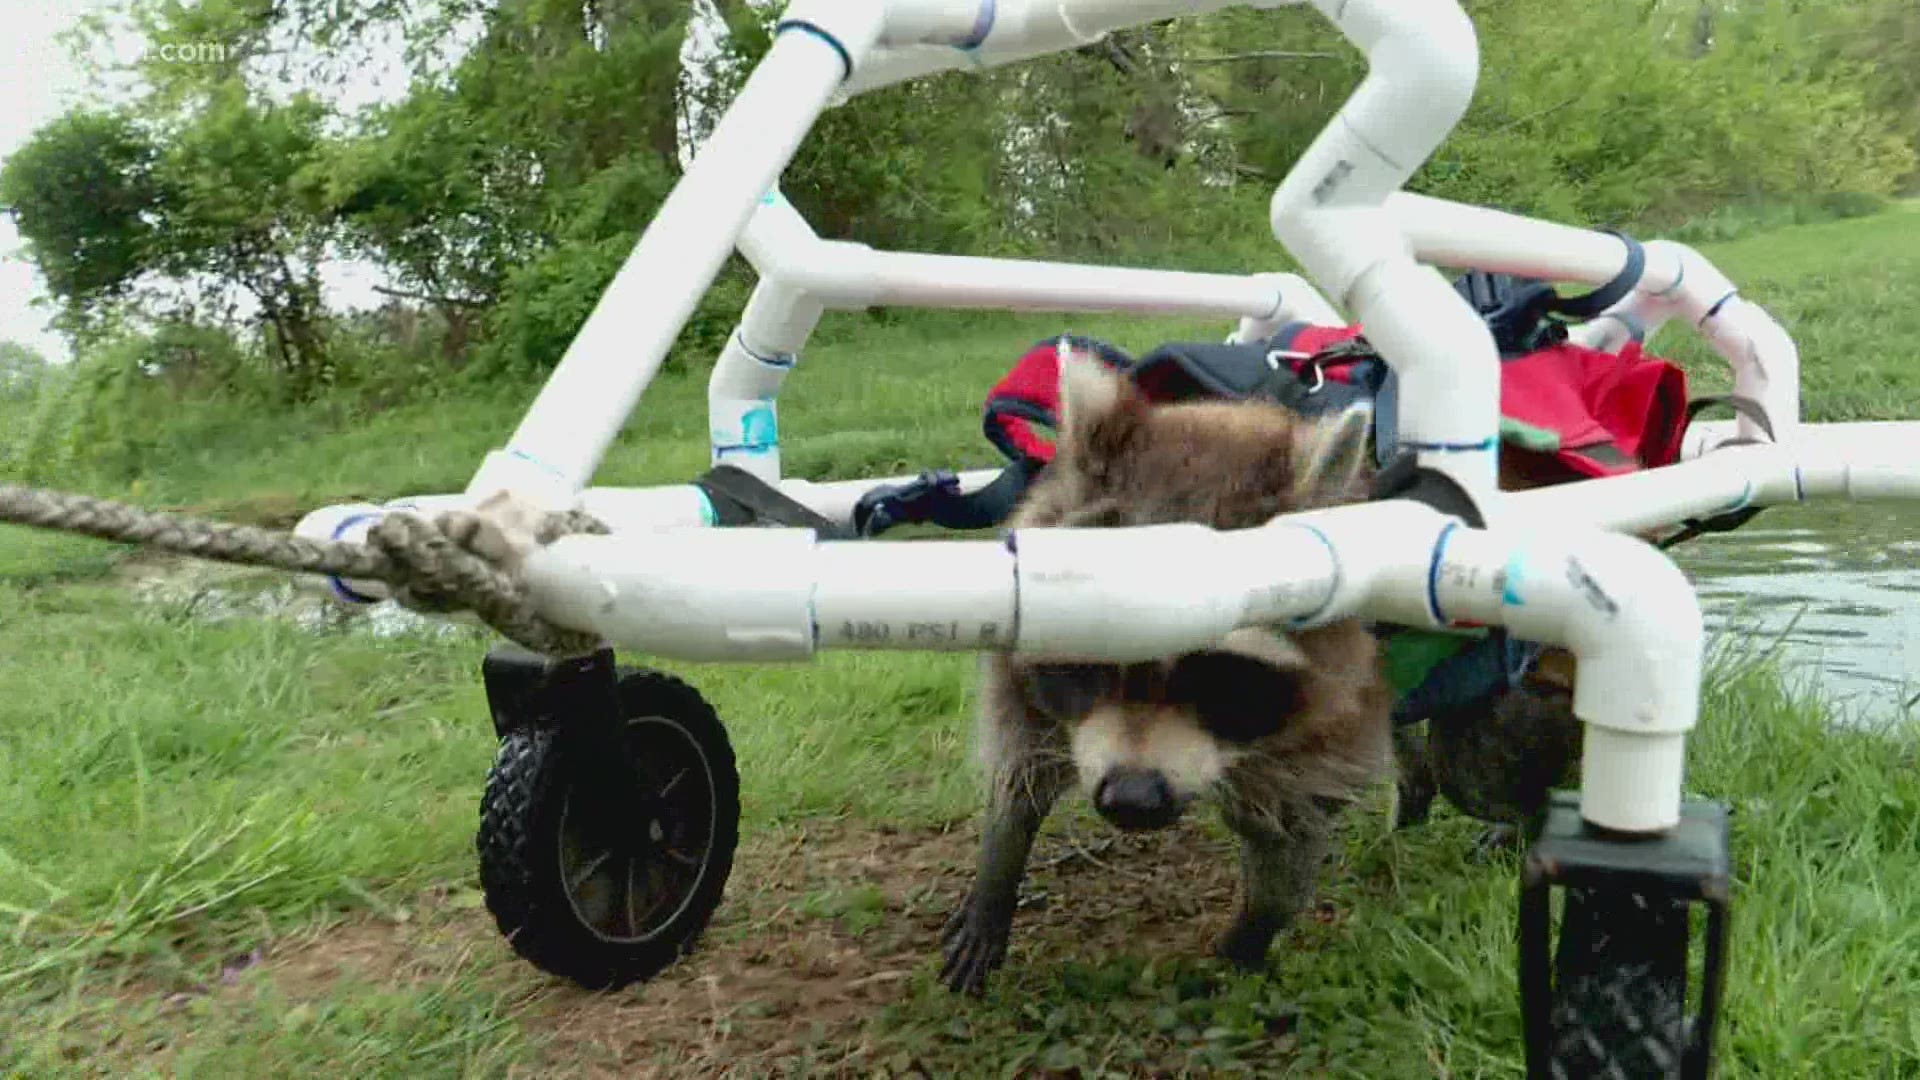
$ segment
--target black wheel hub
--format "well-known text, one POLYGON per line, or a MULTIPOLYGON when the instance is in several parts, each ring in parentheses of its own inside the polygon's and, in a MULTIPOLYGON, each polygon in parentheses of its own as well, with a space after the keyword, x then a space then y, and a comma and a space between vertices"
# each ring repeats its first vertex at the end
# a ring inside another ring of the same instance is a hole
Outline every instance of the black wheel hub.
POLYGON ((626 734, 643 788, 622 793, 598 793, 599 798, 579 799, 569 790, 559 817, 559 870, 569 904, 584 927, 603 940, 622 944, 646 941, 674 919, 700 885, 712 839, 714 800, 712 776, 698 745, 669 718, 638 716, 627 721, 626 734))

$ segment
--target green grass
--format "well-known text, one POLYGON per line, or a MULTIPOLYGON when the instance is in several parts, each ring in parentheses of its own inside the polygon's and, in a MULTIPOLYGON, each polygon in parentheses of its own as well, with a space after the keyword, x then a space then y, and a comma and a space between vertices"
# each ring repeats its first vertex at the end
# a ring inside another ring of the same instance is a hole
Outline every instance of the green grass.
MULTIPOLYGON (((1356 819, 1325 889, 1329 918, 1307 921, 1277 950, 1269 979, 1231 978, 1214 994, 1196 994, 1195 944, 1228 912, 1203 888, 1226 868, 1192 862, 1193 878, 1094 854, 1049 874, 1049 908, 1019 923, 1013 957, 986 1001, 960 1003, 933 986, 938 921, 962 881, 976 788, 969 748, 972 661, 962 657, 832 654, 807 667, 678 665, 728 719, 745 781, 743 862, 707 947, 656 986, 604 1001, 559 992, 509 953, 476 903, 472 830, 493 745, 477 671, 487 638, 473 632, 385 637, 252 617, 208 623, 175 603, 138 603, 114 574, 124 553, 114 545, 0 529, 0 916, 0 1071, 35 1077, 74 1074, 491 1076, 668 1061, 687 1071, 1006 1074, 1037 1068, 1168 1072, 1257 1067, 1272 1075, 1520 1076, 1513 937, 1515 865, 1465 862, 1470 824, 1448 815, 1420 833, 1389 835, 1378 813, 1356 819), (857 975, 874 978, 860 1008, 800 1007, 857 975)), ((1914 1076, 1920 1064, 1920 738, 1913 730, 1835 732, 1818 703, 1761 666, 1722 666, 1708 686, 1689 771, 1693 791, 1734 805, 1739 873, 1722 1076, 1914 1076)), ((977 423, 980 396, 1026 343, 1068 325, 1139 349, 1172 337, 1217 338, 1209 323, 965 315, 841 325, 807 356, 782 405, 789 471, 818 478, 993 462, 977 423)), ((152 434, 139 497, 275 520, 324 501, 458 489, 480 456, 511 430, 522 396, 381 412, 356 429, 321 413, 272 418, 206 409, 152 434)), ((1792 228, 1704 249, 1800 340, 1811 418, 1899 417, 1920 414, 1920 214, 1908 206, 1879 217, 1792 228)), ((684 479, 704 466, 704 377, 693 373, 656 385, 608 461, 602 483, 684 479)), ((1704 373, 1706 353, 1674 336, 1659 343, 1704 373)), ((1073 836, 1071 814, 1048 835, 1073 836)))
MULTIPOLYGON (((1915 418, 1920 410, 1920 305, 1913 302, 1920 279, 1920 201, 1905 201, 1884 214, 1784 229, 1723 244, 1702 244, 1698 246, 1741 290, 1742 295, 1766 308, 1797 342, 1802 372, 1803 411, 1807 420, 1823 422, 1915 418)), ((1656 341, 1657 350, 1685 364, 1700 390, 1723 390, 1729 386, 1725 365, 1700 336, 1674 326, 1656 341)))

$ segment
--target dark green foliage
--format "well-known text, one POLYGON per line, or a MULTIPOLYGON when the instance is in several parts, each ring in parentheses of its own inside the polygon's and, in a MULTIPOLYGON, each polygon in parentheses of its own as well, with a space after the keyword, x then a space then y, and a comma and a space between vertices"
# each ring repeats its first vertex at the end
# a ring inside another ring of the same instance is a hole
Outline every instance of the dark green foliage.
POLYGON ((9 157, 0 173, 0 202, 16 222, 29 254, 54 297, 77 309, 125 293, 148 263, 158 214, 166 198, 156 168, 160 152, 147 132, 123 112, 72 111, 49 124, 9 157))
POLYGON ((0 340, 0 399, 22 400, 31 399, 50 370, 45 357, 32 347, 16 341, 0 340))
MULTIPOLYGON (((117 0, 150 44, 223 42, 216 61, 166 64, 153 48, 135 67, 145 92, 114 111, 84 106, 48 125, 0 168, 0 189, 92 375, 55 380, 29 429, 81 420, 63 400, 81 387, 126 386, 115 400, 222 397, 272 407, 384 409, 472 377, 521 387, 552 369, 716 118, 768 47, 779 6, 736 0, 384 0, 347 6, 326 0, 117 0), (269 85, 292 75, 321 90, 339 86, 395 30, 404 38, 415 77, 401 101, 345 114, 269 85), (362 315, 329 310, 317 267, 344 254, 378 264, 393 282, 386 307, 362 315), (719 17, 727 27, 698 62, 682 62, 691 24, 719 17), (288 43, 312 42, 321 58, 301 70, 288 43), (221 348, 181 350, 180 340, 215 333, 221 348)), ((1234 271, 1285 268, 1265 221, 1272 188, 1366 74, 1364 59, 1311 8, 1238 9, 1127 30, 1083 49, 994 70, 950 73, 863 96, 822 116, 780 182, 820 235, 877 247, 1234 271)), ((1920 19, 1906 0, 1821 4, 1784 0, 1567 5, 1538 0, 1467 0, 1481 40, 1481 85, 1466 119, 1412 181, 1417 191, 1569 221, 1706 239, 1873 206, 1920 183, 1920 19)), ((684 371, 714 355, 730 332, 753 276, 734 258, 675 343, 666 369, 684 371)), ((55 439, 79 453, 90 441, 70 432, 55 439)))

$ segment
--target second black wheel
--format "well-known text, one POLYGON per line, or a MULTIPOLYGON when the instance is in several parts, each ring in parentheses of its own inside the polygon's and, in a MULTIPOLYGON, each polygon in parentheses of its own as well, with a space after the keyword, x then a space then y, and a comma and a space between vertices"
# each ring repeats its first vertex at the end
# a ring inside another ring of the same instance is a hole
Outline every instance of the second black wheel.
POLYGON ((617 680, 620 715, 614 719, 642 777, 638 789, 609 792, 588 789, 598 775, 564 725, 609 718, 558 718, 553 725, 515 730, 503 738, 487 781, 476 843, 486 904, 516 953, 542 970, 594 990, 610 990, 653 977, 693 949, 723 897, 738 838, 739 782, 735 757, 724 727, 706 700, 688 684, 653 670, 621 669, 617 680))

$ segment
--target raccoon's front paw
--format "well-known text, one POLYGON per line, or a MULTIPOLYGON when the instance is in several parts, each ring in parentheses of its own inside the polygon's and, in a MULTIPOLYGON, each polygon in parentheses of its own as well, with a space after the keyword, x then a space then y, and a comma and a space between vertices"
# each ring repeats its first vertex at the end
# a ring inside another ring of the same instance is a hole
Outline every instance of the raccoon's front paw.
POLYGON ((1507 853, 1518 851, 1523 840, 1517 826, 1504 824, 1488 824, 1477 837, 1467 855, 1468 862, 1479 864, 1489 863, 1507 853))
POLYGON ((1437 792, 1432 785, 1403 779, 1396 784, 1391 827, 1393 831, 1402 831, 1422 826, 1429 821, 1433 804, 1436 800, 1437 792))
POLYGON ((1242 912, 1216 945, 1215 955, 1241 972, 1259 972, 1265 969, 1268 954, 1274 939, 1281 928, 1273 920, 1258 917, 1248 912, 1242 912))
POLYGON ((944 963, 940 978, 952 992, 979 995, 983 992, 990 973, 1001 966, 1006 956, 1012 921, 1011 907, 1001 911, 1001 905, 980 903, 971 892, 951 915, 943 931, 944 963))

